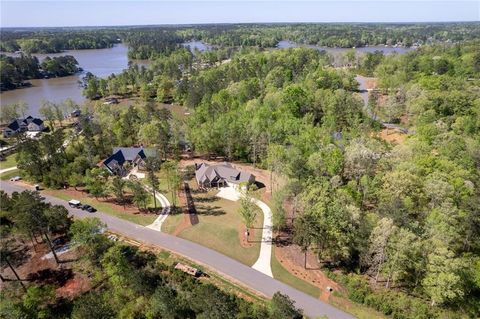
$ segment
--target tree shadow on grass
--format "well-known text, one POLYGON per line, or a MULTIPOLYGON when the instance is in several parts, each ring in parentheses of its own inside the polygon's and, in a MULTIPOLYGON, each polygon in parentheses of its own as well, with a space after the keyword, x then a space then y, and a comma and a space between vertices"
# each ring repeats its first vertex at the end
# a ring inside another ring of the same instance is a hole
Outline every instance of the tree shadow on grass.
POLYGON ((218 206, 198 205, 196 205, 196 212, 198 215, 211 216, 217 216, 224 215, 227 213, 219 206, 218 206))
POLYGON ((206 197, 195 197, 194 199, 195 201, 200 203, 209 202, 213 202, 218 200, 218 198, 214 196, 210 196, 206 197))

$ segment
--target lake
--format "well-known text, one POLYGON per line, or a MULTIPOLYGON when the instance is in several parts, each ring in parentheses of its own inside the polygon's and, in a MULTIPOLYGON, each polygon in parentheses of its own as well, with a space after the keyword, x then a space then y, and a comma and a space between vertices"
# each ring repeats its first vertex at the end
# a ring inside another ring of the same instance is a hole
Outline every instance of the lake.
MULTIPOLYGON (((37 116, 42 100, 46 100, 57 103, 61 102, 68 98, 72 98, 76 103, 82 103, 85 99, 82 95, 82 87, 79 83, 86 72, 90 72, 100 77, 106 77, 112 73, 116 74, 127 68, 129 61, 127 55, 128 49, 127 45, 119 44, 111 48, 103 49, 71 50, 60 53, 46 54, 33 54, 41 60, 48 56, 72 55, 78 60, 79 66, 83 68, 84 72, 70 76, 58 78, 29 80, 33 85, 30 87, 7 91, 0 93, 0 105, 3 106, 21 101, 25 101, 30 107, 29 113, 33 116, 37 116)), ((140 65, 144 65, 145 61, 132 61, 140 65)))
MULTIPOLYGON (((60 103, 69 97, 79 104, 86 100, 82 95, 82 89, 80 82, 86 72, 90 72, 100 77, 106 77, 112 73, 117 74, 128 67, 129 60, 127 56, 128 48, 125 44, 117 44, 111 48, 103 49, 79 50, 71 50, 60 53, 48 54, 35 54, 41 61, 47 56, 73 55, 85 71, 71 76, 58 78, 29 80, 33 86, 25 88, 2 92, 0 95, 0 106, 16 103, 20 101, 25 101, 30 107, 29 113, 33 116, 39 116, 39 110, 42 100, 47 100, 56 103, 60 103)), ((280 49, 284 48, 305 47, 323 50, 333 54, 344 52, 349 49, 341 48, 330 48, 311 45, 302 45, 289 41, 280 41, 276 47, 280 49)), ((401 54, 412 50, 412 48, 397 48, 389 47, 373 46, 371 47, 363 47, 354 49, 358 52, 373 52, 378 49, 386 54, 397 52, 401 54)), ((193 52, 195 49, 202 51, 211 50, 213 47, 200 41, 194 40, 182 44, 193 52)), ((144 61, 132 60, 131 62, 142 66, 148 66, 148 61, 144 61)))
POLYGON ((213 47, 201 41, 195 40, 190 40, 192 41, 182 43, 182 46, 189 48, 190 51, 193 52, 196 50, 201 51, 199 52, 207 51, 211 50, 213 47))

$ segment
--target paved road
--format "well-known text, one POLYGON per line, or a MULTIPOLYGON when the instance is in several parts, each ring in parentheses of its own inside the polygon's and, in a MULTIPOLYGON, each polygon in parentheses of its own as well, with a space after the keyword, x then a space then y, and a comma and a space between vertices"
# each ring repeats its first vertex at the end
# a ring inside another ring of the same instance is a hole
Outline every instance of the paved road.
MULTIPOLYGON (((93 214, 80 210, 70 208, 66 201, 44 194, 45 199, 53 204, 65 206, 73 216, 77 218, 90 217, 97 217, 107 224, 109 229, 130 238, 152 245, 158 246, 189 258, 216 270, 223 275, 236 281, 268 297, 272 297, 274 293, 278 291, 289 296, 296 302, 296 306, 302 309, 307 316, 314 317, 319 317, 324 315, 330 318, 341 319, 350 319, 354 317, 334 307, 295 289, 234 260, 215 251, 192 242, 147 228, 101 212, 97 212, 93 214)), ((17 185, 13 183, 1 181, 0 188, 10 194, 15 191, 20 192, 28 188, 24 186, 17 185)))

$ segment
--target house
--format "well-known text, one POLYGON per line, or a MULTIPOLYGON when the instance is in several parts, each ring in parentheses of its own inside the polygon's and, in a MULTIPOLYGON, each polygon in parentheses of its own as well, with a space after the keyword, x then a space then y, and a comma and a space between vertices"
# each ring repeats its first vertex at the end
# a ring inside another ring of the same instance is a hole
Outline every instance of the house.
POLYGON ((18 133, 27 131, 38 132, 45 130, 45 127, 42 119, 31 117, 33 116, 29 116, 24 119, 16 119, 11 122, 5 129, 4 127, 3 133, 4 137, 9 137, 13 135, 18 133))
POLYGON ((145 169, 145 161, 147 157, 155 157, 155 150, 151 149, 145 149, 142 147, 118 147, 113 149, 113 154, 103 162, 103 166, 112 174, 123 176, 127 173, 128 169, 127 164, 140 169, 145 169))
POLYGON ((27 130, 31 132, 39 132, 45 130, 44 121, 38 118, 33 118, 28 124, 27 128, 28 128, 27 130))
POLYGON ((226 186, 230 186, 236 188, 242 183, 255 183, 255 176, 247 172, 236 170, 231 164, 224 162, 225 163, 214 165, 210 165, 206 163, 196 164, 195 171, 195 175, 198 185, 203 188, 217 186, 215 187, 226 186))

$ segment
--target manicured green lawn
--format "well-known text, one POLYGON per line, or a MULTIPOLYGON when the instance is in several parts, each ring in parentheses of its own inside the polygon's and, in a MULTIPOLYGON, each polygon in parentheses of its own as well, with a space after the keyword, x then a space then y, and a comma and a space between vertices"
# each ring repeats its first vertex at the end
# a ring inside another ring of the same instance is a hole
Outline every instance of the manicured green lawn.
MULTIPOLYGON (((91 205, 100 211, 131 222, 145 226, 150 224, 158 217, 154 214, 134 214, 120 210, 114 209, 110 204, 97 200, 93 198, 89 197, 85 193, 85 196, 74 198, 85 204, 91 205)), ((61 192, 61 191, 50 190, 46 190, 45 193, 49 194, 56 197, 67 201, 71 199, 69 195, 61 192)), ((92 217, 94 217, 95 213, 92 213, 92 217)))
POLYGON ((174 214, 170 214, 166 219, 162 225, 162 229, 161 227, 162 232, 169 233, 167 234, 172 234, 175 230, 182 222, 184 217, 183 216, 183 212, 179 212, 181 213, 174 214))
MULTIPOLYGON (((260 249, 260 243, 263 221, 263 213, 259 211, 255 225, 254 238, 249 239, 256 243, 251 247, 245 248, 241 246, 238 229, 243 224, 240 216, 238 212, 240 206, 239 202, 235 202, 215 197, 215 195, 218 191, 214 189, 206 193, 195 193, 196 187, 192 181, 191 188, 200 224, 187 228, 178 235, 183 238, 200 244, 220 252, 247 265, 253 265, 258 258, 260 249)), ((169 221, 170 216, 166 221, 165 229, 171 230, 175 221, 169 221)))
POLYGON ((318 299, 320 295, 320 289, 317 287, 301 279, 296 277, 286 270, 280 263, 276 258, 274 249, 272 249, 271 267, 274 278, 305 293, 306 293, 318 299))
POLYGON ((5 159, 5 161, 0 161, 0 169, 4 169, 16 166, 16 159, 15 161, 16 154, 9 154, 5 159))
POLYGON ((17 176, 21 176, 19 168, 14 170, 10 171, 0 174, 0 179, 3 180, 8 180, 13 177, 19 175, 17 176))

